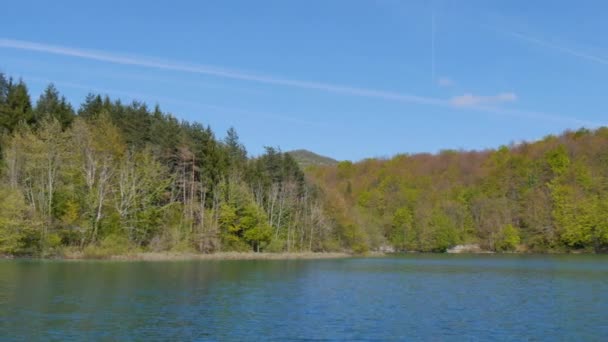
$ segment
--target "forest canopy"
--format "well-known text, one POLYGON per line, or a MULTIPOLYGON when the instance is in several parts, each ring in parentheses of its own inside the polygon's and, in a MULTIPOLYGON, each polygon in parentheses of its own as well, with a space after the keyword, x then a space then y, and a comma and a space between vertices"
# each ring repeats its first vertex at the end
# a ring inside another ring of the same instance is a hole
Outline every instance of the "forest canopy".
POLYGON ((208 126, 180 120, 168 113, 139 102, 125 104, 100 94, 90 94, 75 108, 51 83, 35 102, 31 99, 26 83, 0 75, 0 255, 58 256, 76 252, 93 257, 141 251, 213 252, 222 251, 279 252, 312 251, 345 251, 362 252, 389 248, 398 251, 442 252, 458 244, 479 244, 483 249, 500 252, 515 251, 604 251, 608 246, 608 128, 574 130, 531 143, 524 143, 483 151, 443 151, 437 154, 398 155, 389 159, 368 159, 355 163, 348 161, 307 164, 305 172, 291 154, 269 146, 261 156, 250 157, 233 127, 220 139, 208 126))
POLYGON ((90 94, 76 110, 53 85, 49 85, 34 105, 25 83, 0 75, 0 125, 2 162, 0 188, 0 254, 51 256, 70 251, 83 252, 89 256, 119 254, 131 251, 319 251, 344 248, 325 218, 317 190, 306 181, 303 173, 291 155, 269 146, 261 156, 250 158, 235 129, 231 128, 223 139, 218 139, 209 127, 180 120, 156 107, 152 109, 139 102, 125 104, 98 94, 90 94))
POLYGON ((478 244, 484 249, 494 251, 512 251, 559 252, 575 250, 605 251, 608 244, 608 128, 603 127, 593 131, 585 129, 567 132, 559 136, 548 136, 534 143, 523 143, 488 151, 443 151, 435 155, 429 154, 399 155, 387 160, 369 159, 358 163, 342 162, 335 167, 320 167, 310 171, 311 176, 327 195, 326 205, 328 210, 341 226, 350 228, 363 249, 386 244, 403 251, 428 251, 439 252, 460 244, 478 244))

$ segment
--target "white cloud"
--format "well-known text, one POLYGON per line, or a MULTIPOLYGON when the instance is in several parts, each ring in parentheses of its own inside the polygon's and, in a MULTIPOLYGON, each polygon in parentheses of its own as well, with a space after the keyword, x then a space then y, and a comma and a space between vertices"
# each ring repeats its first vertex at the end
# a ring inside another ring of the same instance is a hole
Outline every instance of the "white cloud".
POLYGON ((441 77, 437 80, 437 84, 442 87, 450 87, 454 85, 455 83, 453 80, 447 77, 441 77))
POLYGON ((450 103, 455 106, 462 107, 466 107, 486 105, 495 105, 503 103, 512 102, 517 101, 517 95, 511 92, 504 92, 496 95, 486 96, 481 96, 468 93, 460 96, 455 96, 451 98, 450 103))

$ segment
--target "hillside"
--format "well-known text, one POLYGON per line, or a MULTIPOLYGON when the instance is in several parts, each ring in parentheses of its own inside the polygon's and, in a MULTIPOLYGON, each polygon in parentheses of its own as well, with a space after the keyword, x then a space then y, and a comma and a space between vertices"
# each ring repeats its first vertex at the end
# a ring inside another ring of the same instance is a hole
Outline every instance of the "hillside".
POLYGON ((329 157, 323 156, 307 150, 301 149, 287 152, 290 156, 291 155, 302 168, 306 168, 309 166, 332 166, 337 165, 338 161, 329 157))
POLYGON ((608 128, 600 128, 594 131, 582 129, 557 136, 549 136, 540 141, 480 152, 466 152, 446 151, 436 155, 428 154, 400 155, 388 160, 369 159, 358 163, 342 162, 335 166, 314 168, 308 171, 309 175, 325 193, 325 207, 333 222, 346 231, 350 244, 364 250, 390 245, 398 250, 419 251, 443 251, 454 245, 475 243, 486 249, 496 251, 604 251, 608 249, 608 128))

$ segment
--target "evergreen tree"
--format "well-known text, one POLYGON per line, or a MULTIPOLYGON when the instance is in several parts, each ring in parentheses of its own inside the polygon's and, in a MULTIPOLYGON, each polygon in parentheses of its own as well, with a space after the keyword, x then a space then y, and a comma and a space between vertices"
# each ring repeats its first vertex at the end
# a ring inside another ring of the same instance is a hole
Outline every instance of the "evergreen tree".
POLYGON ((101 96, 90 93, 86 97, 84 101, 81 105, 78 111, 78 116, 85 118, 91 118, 99 114, 104 109, 104 102, 101 96))
POLYGON ((244 166, 247 159, 247 152, 243 144, 240 143, 238 135, 234 127, 230 127, 227 132, 226 136, 224 139, 224 144, 226 149, 227 159, 228 168, 233 172, 237 170, 242 170, 244 166))
POLYGON ((0 106, 4 105, 6 102, 8 95, 10 82, 3 73, 0 72, 0 106))
POLYGON ((21 80, 16 84, 9 80, 8 85, 8 89, 6 92, 6 99, 4 103, 0 108, 0 129, 9 133, 15 129, 19 123, 27 123, 31 122, 32 116, 32 109, 31 102, 27 87, 21 80))
POLYGON ((49 116, 57 120, 64 129, 73 121, 75 114, 71 106, 64 97, 60 95, 58 91, 53 84, 49 84, 38 100, 35 107, 33 121, 38 123, 48 116, 49 116))

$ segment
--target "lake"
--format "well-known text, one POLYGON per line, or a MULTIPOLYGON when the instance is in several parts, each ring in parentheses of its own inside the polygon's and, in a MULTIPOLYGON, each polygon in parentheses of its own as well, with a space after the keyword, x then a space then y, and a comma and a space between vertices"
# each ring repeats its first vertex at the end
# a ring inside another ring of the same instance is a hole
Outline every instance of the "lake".
POLYGON ((219 340, 223 341, 302 340, 563 340, 608 340, 608 257, 583 255, 561 256, 496 255, 408 255, 395 257, 318 260, 177 261, 149 262, 4 260, 0 262, 0 325, 2 340, 121 340, 219 340))

